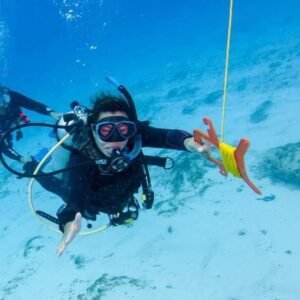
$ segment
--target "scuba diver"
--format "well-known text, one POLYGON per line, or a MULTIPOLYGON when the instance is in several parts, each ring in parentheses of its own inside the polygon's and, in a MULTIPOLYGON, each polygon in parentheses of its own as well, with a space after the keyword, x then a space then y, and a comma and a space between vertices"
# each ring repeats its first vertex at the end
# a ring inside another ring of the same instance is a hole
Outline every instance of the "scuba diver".
POLYGON ((109 226, 116 226, 129 223, 138 218, 140 205, 134 196, 142 186, 143 206, 147 210, 153 207, 154 196, 149 175, 148 165, 155 165, 167 168, 167 158, 144 155, 142 148, 147 147, 171 149, 201 153, 205 155, 209 149, 206 144, 202 145, 195 142, 191 134, 182 130, 157 128, 150 126, 148 121, 142 121, 138 120, 134 103, 131 96, 123 85, 113 82, 123 95, 119 96, 104 94, 97 96, 93 104, 93 108, 89 109, 74 102, 71 105, 73 112, 64 114, 57 124, 56 133, 59 142, 63 141, 62 147, 69 151, 66 167, 53 173, 63 170, 62 179, 38 169, 40 163, 34 160, 26 162, 23 168, 27 177, 34 177, 44 189, 59 196, 65 203, 57 210, 57 218, 40 211, 35 211, 41 216, 59 225, 59 229, 63 234, 57 250, 57 255, 61 256, 65 251, 67 247, 80 231, 82 218, 94 221, 101 212, 109 216, 109 226), (65 142, 65 138, 68 134, 69 140, 65 142))
MULTIPOLYGON (((23 123, 28 123, 31 121, 29 119, 21 109, 22 108, 28 109, 44 115, 48 115, 55 119, 59 119, 59 114, 52 109, 41 103, 33 100, 19 93, 9 89, 0 85, 0 137, 8 130, 13 127, 19 125, 23 123)), ((13 138, 12 134, 7 135, 5 140, 2 144, 2 148, 1 150, 5 155, 11 159, 24 163, 28 160, 13 149, 13 138)), ((20 140, 23 136, 21 130, 16 131, 16 140, 20 140)))

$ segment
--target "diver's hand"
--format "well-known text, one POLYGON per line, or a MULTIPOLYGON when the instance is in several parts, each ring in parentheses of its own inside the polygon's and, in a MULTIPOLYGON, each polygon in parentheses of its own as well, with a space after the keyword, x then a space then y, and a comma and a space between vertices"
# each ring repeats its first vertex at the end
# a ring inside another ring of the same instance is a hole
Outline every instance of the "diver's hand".
POLYGON ((58 113, 54 111, 51 111, 49 114, 49 116, 55 119, 55 120, 59 120, 62 115, 63 114, 58 113))
POLYGON ((208 158, 210 155, 210 144, 208 143, 200 144, 196 142, 195 141, 193 137, 189 138, 186 138, 184 141, 184 145, 187 150, 193 153, 197 153, 202 155, 206 158, 208 158))
POLYGON ((81 221, 82 217, 80 213, 78 212, 75 217, 74 221, 66 223, 66 224, 64 227, 64 233, 62 238, 59 244, 57 252, 57 255, 60 256, 63 254, 66 248, 76 236, 79 232, 81 228, 81 221))

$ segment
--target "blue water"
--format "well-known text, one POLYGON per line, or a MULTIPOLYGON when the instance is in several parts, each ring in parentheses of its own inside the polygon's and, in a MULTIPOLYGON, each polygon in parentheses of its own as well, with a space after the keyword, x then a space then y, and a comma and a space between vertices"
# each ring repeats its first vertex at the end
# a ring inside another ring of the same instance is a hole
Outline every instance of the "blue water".
MULTIPOLYGON (((102 84, 103 75, 111 74, 128 83, 136 82, 141 78, 159 76, 168 64, 198 61, 203 57, 220 55, 220 63, 223 63, 223 52, 225 48, 228 12, 228 1, 198 1, 194 0, 180 1, 140 1, 136 0, 118 1, 58 1, 42 0, 14 1, 2 0, 0 6, 0 18, 2 26, 5 30, 1 62, 1 82, 11 87, 63 109, 63 103, 72 98, 86 98, 97 91, 97 85, 102 84)), ((268 27, 268 22, 282 22, 285 27, 297 21, 298 1, 288 0, 283 7, 281 1, 236 1, 235 8, 233 34, 233 54, 236 47, 247 42, 247 35, 252 42, 261 44, 266 34, 275 35, 273 25, 268 27)), ((286 33, 277 28, 276 37, 278 41, 286 33)))
MULTIPOLYGON (((33 219, 25 199, 27 192, 27 181, 14 178, 1 168, 0 201, 4 203, 7 213, 0 222, 1 258, 0 271, 6 272, 7 277, 0 275, 0 299, 34 299, 46 290, 44 299, 117 299, 266 300, 300 300, 299 277, 300 260, 299 235, 299 169, 299 132, 298 125, 300 85, 300 0, 236 0, 234 4, 228 87, 228 112, 226 132, 230 142, 237 144, 241 136, 249 137, 252 145, 248 155, 250 176, 265 193, 258 199, 245 184, 233 179, 223 180, 211 165, 194 161, 187 155, 170 153, 177 157, 177 169, 168 173, 154 172, 153 181, 157 195, 157 205, 154 210, 141 216, 138 227, 111 231, 86 242, 76 242, 63 258, 55 259, 55 249, 58 238, 33 219)), ((90 98, 102 91, 116 92, 103 78, 107 75, 112 75, 129 88, 137 103, 140 119, 149 119, 157 126, 193 130, 205 114, 213 118, 219 132, 222 101, 229 4, 228 0, 151 0, 0 0, 0 83, 46 104, 61 112, 68 111, 70 102, 75 99, 90 106, 90 98)), ((31 132, 15 147, 28 153, 49 145, 42 138, 49 133, 31 132)), ((42 191, 38 190, 36 198, 46 205, 45 197, 42 191)), ((46 120, 39 115, 29 112, 32 121, 46 120)))

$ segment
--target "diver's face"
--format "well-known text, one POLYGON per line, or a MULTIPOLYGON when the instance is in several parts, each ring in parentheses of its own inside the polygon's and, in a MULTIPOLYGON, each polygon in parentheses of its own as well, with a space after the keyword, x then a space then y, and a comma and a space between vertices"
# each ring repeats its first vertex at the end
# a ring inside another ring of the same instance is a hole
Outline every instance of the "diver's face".
MULTIPOLYGON (((118 150, 122 151, 125 147, 128 141, 128 139, 127 139, 123 141, 118 141, 110 142, 102 141, 101 139, 97 138, 96 134, 93 130, 93 135, 96 143, 99 149, 105 156, 110 157, 111 157, 112 153, 114 150, 118 150)), ((98 118, 97 121, 98 122, 105 118, 110 117, 121 117, 128 118, 128 116, 125 112, 117 111, 115 112, 104 112, 100 113, 98 118)))

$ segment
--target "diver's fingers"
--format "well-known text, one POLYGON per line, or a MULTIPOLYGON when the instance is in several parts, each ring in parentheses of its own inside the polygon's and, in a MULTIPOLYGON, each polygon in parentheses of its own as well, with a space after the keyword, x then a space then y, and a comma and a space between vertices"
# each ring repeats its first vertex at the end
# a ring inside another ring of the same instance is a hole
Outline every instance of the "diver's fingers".
POLYGON ((65 243, 68 244, 72 241, 79 232, 81 228, 81 221, 82 217, 80 213, 76 213, 74 221, 71 224, 67 232, 65 239, 65 243))
POLYGON ((81 228, 81 221, 82 217, 81 213, 77 212, 79 213, 76 213, 75 217, 74 222, 75 225, 77 230, 80 230, 81 228))
POLYGON ((211 146, 209 142, 206 142, 202 144, 200 144, 196 142, 194 142, 194 152, 195 152, 201 155, 203 158, 208 159, 209 159, 211 152, 210 146, 211 146))
POLYGON ((67 240, 66 242, 67 236, 64 236, 61 240, 58 247, 57 251, 57 255, 60 256, 64 253, 68 245, 71 241, 71 239, 68 243, 67 240))
POLYGON ((186 138, 184 141, 184 145, 187 150, 191 152, 197 152, 197 148, 201 145, 196 142, 195 142, 193 137, 189 138, 186 138))
POLYGON ((59 257, 64 253, 66 246, 65 242, 62 240, 59 245, 57 251, 57 256, 59 257))
POLYGON ((203 144, 202 145, 195 142, 197 150, 197 151, 201 153, 204 152, 210 153, 210 149, 211 145, 209 142, 207 142, 203 144))
POLYGON ((66 224, 65 229, 64 235, 58 247, 57 254, 59 256, 61 256, 64 252, 68 244, 70 244, 72 240, 73 240, 80 230, 81 228, 81 221, 82 217, 80 213, 77 213, 74 220, 68 224, 66 224))
POLYGON ((200 153, 204 155, 204 156, 208 156, 210 152, 210 143, 205 141, 205 143, 201 144, 195 141, 193 137, 189 138, 186 138, 184 141, 184 145, 187 150, 194 153, 200 153))

